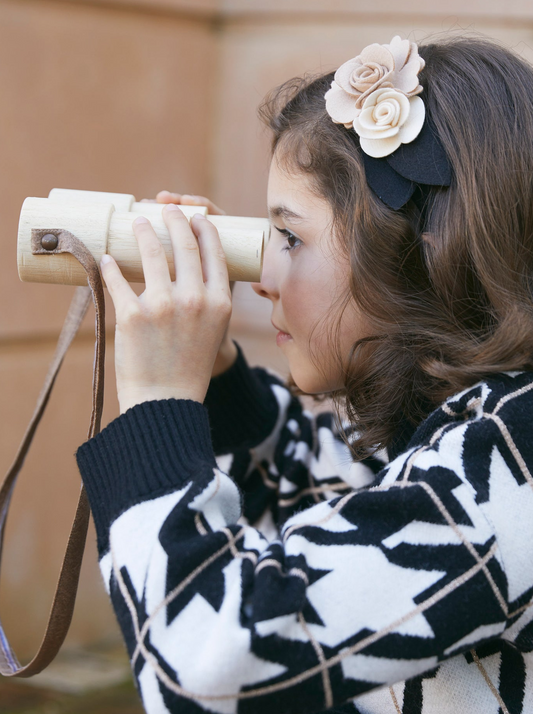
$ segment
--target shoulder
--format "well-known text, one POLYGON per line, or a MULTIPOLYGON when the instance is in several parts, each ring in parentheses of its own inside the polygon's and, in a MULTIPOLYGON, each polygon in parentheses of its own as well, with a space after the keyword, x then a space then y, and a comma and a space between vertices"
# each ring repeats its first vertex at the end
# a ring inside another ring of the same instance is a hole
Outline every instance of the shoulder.
MULTIPOLYGON (((510 372, 496 374, 449 398, 425 420, 415 433, 410 443, 411 446, 437 442, 446 433, 456 428, 467 433, 471 432, 483 439, 485 435, 490 439, 498 432, 505 436, 511 430, 517 437, 521 437, 521 431, 525 435, 529 428, 530 421, 533 417, 533 372, 510 372)), ((522 448, 527 451, 529 439, 520 439, 522 448)))
POLYGON ((533 408, 533 371, 528 371, 498 373, 491 376, 458 394, 447 399, 440 409, 448 413, 459 414, 474 410, 482 416, 501 412, 509 415, 525 411, 530 412, 533 408))
POLYGON ((458 479, 469 482, 477 490, 499 463, 498 472, 505 466, 521 483, 525 480, 533 484, 533 443, 530 426, 533 422, 533 372, 513 372, 496 374, 449 398, 429 416, 416 430, 406 449, 384 469, 382 483, 391 483, 399 479, 424 480, 440 471, 440 478, 444 478, 444 472, 453 472, 458 479))

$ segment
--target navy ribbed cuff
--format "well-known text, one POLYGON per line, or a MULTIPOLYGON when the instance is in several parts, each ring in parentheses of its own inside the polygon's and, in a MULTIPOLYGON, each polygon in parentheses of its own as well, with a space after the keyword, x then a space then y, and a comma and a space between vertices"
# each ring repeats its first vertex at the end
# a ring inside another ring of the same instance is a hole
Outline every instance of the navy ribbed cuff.
POLYGON ((230 369, 211 380, 204 404, 208 411, 212 434, 212 441, 215 455, 232 452, 239 448, 251 448, 262 442, 272 433, 277 421, 279 410, 278 403, 269 385, 281 382, 261 368, 250 368, 238 344, 235 342, 238 353, 237 359, 230 369))
POLYGON ((122 513, 135 504, 181 488, 187 481, 203 472, 212 476, 212 468, 216 466, 212 445, 207 410, 197 401, 169 399, 165 400, 144 402, 133 407, 113 421, 99 434, 79 447, 76 456, 79 469, 86 488, 96 527, 100 554, 108 550, 108 531, 113 521, 122 513))

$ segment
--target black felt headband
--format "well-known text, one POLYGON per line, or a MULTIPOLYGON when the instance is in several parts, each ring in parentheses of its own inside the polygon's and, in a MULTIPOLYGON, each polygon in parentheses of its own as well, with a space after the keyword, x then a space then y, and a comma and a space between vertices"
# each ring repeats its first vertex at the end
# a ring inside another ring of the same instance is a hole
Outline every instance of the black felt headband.
POLYGON ((394 152, 384 158, 374 158, 362 151, 367 183, 381 200, 396 211, 404 206, 414 194, 417 186, 438 186, 445 187, 451 185, 452 170, 444 148, 427 113, 424 124, 418 136, 412 142, 403 144, 394 152))

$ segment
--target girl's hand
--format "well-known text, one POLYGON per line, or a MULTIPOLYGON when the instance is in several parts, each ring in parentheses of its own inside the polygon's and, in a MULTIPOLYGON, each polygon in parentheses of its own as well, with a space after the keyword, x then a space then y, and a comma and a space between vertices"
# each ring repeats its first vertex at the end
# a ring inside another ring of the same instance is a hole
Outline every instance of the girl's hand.
MULTIPOLYGON (((156 199, 142 199, 142 202, 148 202, 166 204, 174 204, 206 206, 209 214, 216 215, 227 215, 224 211, 207 198, 202 196, 175 193, 167 190, 162 190, 157 194, 156 199)), ((226 329, 213 368, 212 376, 216 376, 224 372, 230 368, 236 360, 237 352, 235 345, 229 336, 229 329, 226 329)), ((230 289, 233 295, 234 282, 229 282, 230 289)))
POLYGON ((171 204, 191 205, 206 206, 209 214, 220 215, 226 215, 225 211, 224 211, 208 199, 206 197, 195 195, 181 194, 162 190, 157 194, 156 199, 142 199, 142 202, 152 202, 164 204, 171 204))
POLYGON ((135 294, 111 256, 104 256, 101 263, 102 273, 114 304, 116 313, 115 360, 118 398, 121 413, 142 401, 173 398, 203 402, 217 357, 231 314, 231 295, 225 258, 216 228, 202 216, 195 216, 190 223, 177 206, 170 205, 162 212, 172 242, 177 281, 172 282, 163 248, 149 221, 141 216, 134 221, 133 228, 140 250, 146 285, 145 291, 139 296, 135 294))

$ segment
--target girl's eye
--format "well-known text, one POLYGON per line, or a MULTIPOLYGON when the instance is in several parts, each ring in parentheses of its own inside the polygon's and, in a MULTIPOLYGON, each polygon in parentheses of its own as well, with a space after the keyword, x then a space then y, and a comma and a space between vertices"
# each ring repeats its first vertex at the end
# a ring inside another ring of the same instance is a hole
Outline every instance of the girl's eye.
POLYGON ((298 247, 302 241, 289 231, 286 229, 280 229, 276 227, 276 230, 280 232, 284 236, 286 237, 287 241, 287 245, 283 247, 283 251, 291 251, 298 247))

